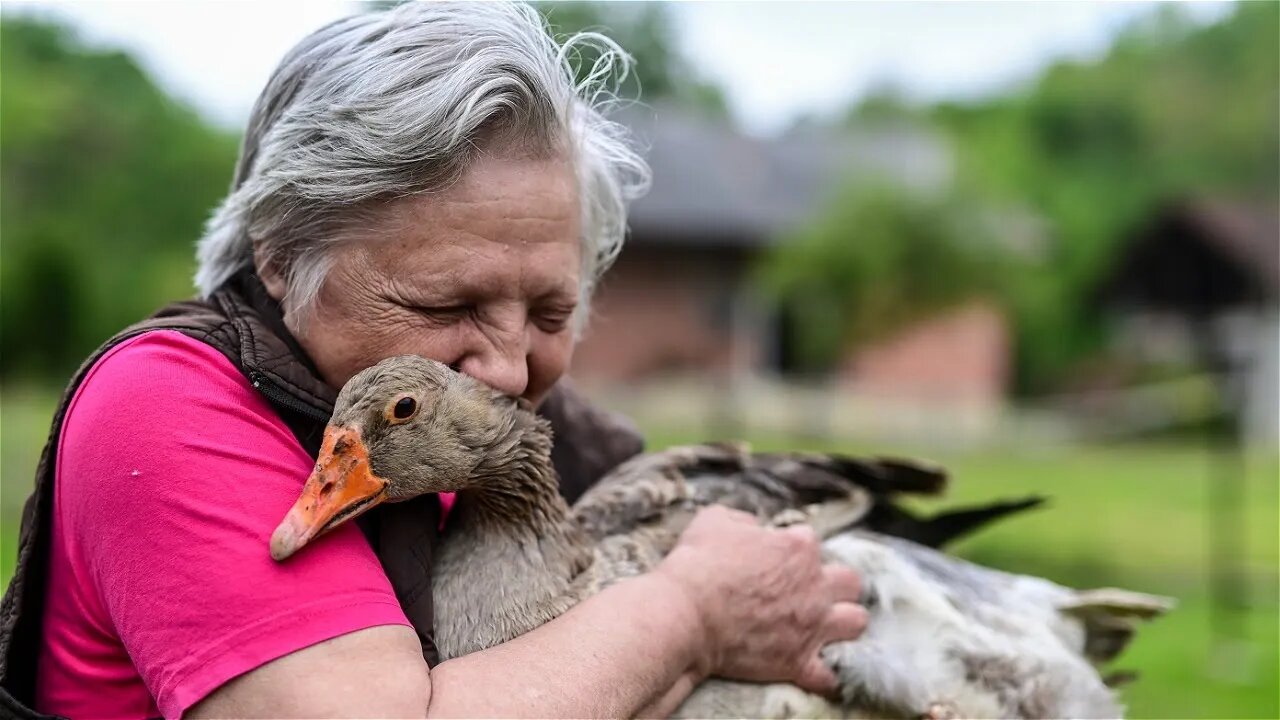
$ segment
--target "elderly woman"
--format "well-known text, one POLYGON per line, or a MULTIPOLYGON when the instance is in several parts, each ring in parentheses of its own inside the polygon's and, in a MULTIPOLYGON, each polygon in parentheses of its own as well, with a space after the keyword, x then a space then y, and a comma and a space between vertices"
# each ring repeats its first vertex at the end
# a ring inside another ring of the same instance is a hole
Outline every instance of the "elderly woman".
POLYGON ((25 516, 18 570, 0 615, 1 703, 14 712, 100 717, 313 716, 622 716, 667 713, 705 676, 792 681, 821 692, 834 683, 816 653, 825 642, 856 637, 865 619, 850 571, 822 566, 811 533, 763 529, 726 510, 703 512, 657 571, 614 586, 527 635, 490 650, 436 664, 431 640, 430 553, 449 500, 431 497, 378 510, 363 527, 346 525, 288 564, 270 560, 267 540, 308 476, 336 390, 358 371, 388 356, 413 353, 436 359, 542 408, 557 430, 556 462, 570 498, 640 446, 629 427, 580 400, 562 383, 593 288, 622 244, 627 200, 645 183, 646 167, 594 105, 590 88, 576 87, 565 56, 529 7, 491 4, 409 4, 336 22, 304 39, 281 63, 253 110, 233 186, 198 245, 200 301, 178 303, 114 337, 89 358, 64 395, 25 516))

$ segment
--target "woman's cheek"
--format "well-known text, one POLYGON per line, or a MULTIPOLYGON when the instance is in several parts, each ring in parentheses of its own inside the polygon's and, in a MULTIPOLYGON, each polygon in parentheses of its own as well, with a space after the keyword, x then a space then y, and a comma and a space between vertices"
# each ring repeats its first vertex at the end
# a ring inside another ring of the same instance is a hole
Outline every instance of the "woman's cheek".
POLYGON ((454 365, 460 360, 464 349, 464 329, 457 324, 446 326, 418 327, 399 336, 403 346, 401 350, 394 354, 414 354, 449 365, 454 365))
POLYGON ((427 328, 407 314, 396 313, 376 318, 363 323, 353 323, 348 325, 341 341, 340 375, 348 379, 357 373, 389 357, 411 354, 424 356, 441 361, 438 332, 427 328))
POLYGON ((526 398, 535 404, 539 403, 555 383, 568 372, 574 348, 573 334, 571 330, 567 329, 557 333, 546 333, 534 330, 534 345, 529 355, 530 383, 526 398))

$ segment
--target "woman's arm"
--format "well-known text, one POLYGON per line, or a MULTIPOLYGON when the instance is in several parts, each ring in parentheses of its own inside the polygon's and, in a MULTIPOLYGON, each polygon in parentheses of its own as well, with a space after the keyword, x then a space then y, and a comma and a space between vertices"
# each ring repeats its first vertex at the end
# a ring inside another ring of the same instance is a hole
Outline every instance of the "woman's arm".
POLYGON ((697 516, 672 553, 651 574, 622 583, 579 605, 564 616, 505 645, 442 664, 428 675, 419 646, 371 549, 353 524, 340 527, 304 556, 280 565, 266 553, 268 534, 297 496, 297 483, 314 461, 240 373, 216 349, 166 330, 138 337, 100 362, 79 392, 65 423, 59 459, 59 517, 84 561, 87 594, 104 599, 79 621, 89 632, 110 626, 119 633, 118 652, 133 665, 165 715, 276 716, 420 716, 424 714, 553 715, 664 713, 707 673, 756 679, 796 678, 822 686, 802 669, 814 667, 819 640, 851 636, 848 613, 857 588, 828 581, 820 569, 816 540, 794 532, 759 529, 748 516, 714 508, 697 516))
POLYGON ((190 711, 189 717, 320 716, 453 717, 461 716, 614 717, 670 713, 708 673, 758 680, 792 680, 815 690, 830 689, 833 678, 817 659, 817 649, 830 641, 857 637, 866 615, 851 603, 859 590, 851 572, 820 567, 816 540, 809 533, 760 529, 746 516, 716 507, 699 514, 673 553, 654 572, 618 584, 576 606, 561 617, 503 645, 446 662, 427 672, 414 632, 404 627, 379 627, 348 634, 280 658, 225 684, 190 711))
POLYGON ((273 661, 228 683, 189 711, 188 717, 627 717, 665 692, 698 659, 701 641, 696 614, 662 576, 651 574, 614 586, 576 606, 563 616, 503 645, 445 662, 428 672, 415 633, 402 625, 372 628, 341 636, 273 661))
MULTIPOLYGON (((479 653, 453 659, 432 670, 429 716, 629 717, 659 699, 682 675, 706 673, 704 654, 705 640, 696 611, 685 599, 682 592, 660 574, 649 574, 614 586, 574 607, 569 613, 514 640, 479 653)), ((672 708, 653 708, 669 713, 672 708)))

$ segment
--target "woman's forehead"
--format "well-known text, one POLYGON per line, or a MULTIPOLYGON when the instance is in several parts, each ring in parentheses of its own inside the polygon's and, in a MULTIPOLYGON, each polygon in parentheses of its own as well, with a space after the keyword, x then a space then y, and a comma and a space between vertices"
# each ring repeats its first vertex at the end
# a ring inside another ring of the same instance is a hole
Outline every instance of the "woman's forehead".
POLYGON ((566 233, 558 237, 526 238, 523 234, 470 232, 451 225, 423 228, 407 237, 384 237, 365 241, 360 248, 360 261, 372 271, 371 281, 391 282, 403 294, 412 294, 411 299, 426 301, 432 298, 470 296, 524 296, 563 295, 576 296, 581 270, 580 245, 577 236, 566 233))
POLYGON ((510 294, 576 293, 580 270, 580 226, 576 187, 569 164, 558 159, 488 156, 477 162, 457 183, 446 191, 403 198, 392 203, 372 234, 361 246, 362 254, 376 269, 420 293, 434 290, 451 293, 510 294))
POLYGON ((576 295, 580 268, 577 242, 516 244, 496 242, 477 237, 455 237, 436 242, 425 243, 401 262, 384 264, 387 274, 416 293, 432 296, 447 294, 455 296, 540 296, 552 294, 576 295))

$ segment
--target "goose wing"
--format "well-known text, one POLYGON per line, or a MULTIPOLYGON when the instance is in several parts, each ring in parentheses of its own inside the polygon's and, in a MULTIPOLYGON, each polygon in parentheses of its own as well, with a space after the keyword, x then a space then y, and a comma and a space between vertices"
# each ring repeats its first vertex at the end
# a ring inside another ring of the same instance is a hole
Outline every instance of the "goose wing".
POLYGON ((573 509, 578 521, 596 541, 601 581, 641 572, 662 558, 698 507, 717 503, 741 509, 771 523, 808 522, 818 526, 828 558, 860 570, 872 619, 859 641, 832 645, 823 652, 839 676, 843 702, 836 707, 789 686, 708 685, 696 691, 679 714, 689 716, 777 714, 782 717, 819 710, 820 715, 923 717, 1115 717, 1122 712, 1113 692, 1094 666, 1114 657, 1132 637, 1137 620, 1156 616, 1170 606, 1165 599, 1117 590, 1077 591, 1042 579, 991 570, 932 549, 998 518, 1041 504, 1038 496, 921 516, 894 502, 905 494, 940 494, 946 485, 944 471, 917 461, 803 453, 752 453, 745 444, 711 444, 681 447, 637 457, 617 469, 581 498, 573 509))
POLYGON ((801 453, 753 453, 746 443, 711 443, 670 448, 631 459, 600 480, 572 508, 578 521, 594 539, 630 532, 642 527, 660 525, 677 533, 699 507, 719 504, 745 511, 768 523, 811 523, 823 537, 857 525, 911 540, 930 547, 939 547, 1001 517, 1040 505, 1044 499, 1033 497, 953 510, 927 517, 911 512, 894 501, 901 495, 940 495, 946 487, 947 475, 944 469, 924 461, 883 457, 863 458, 837 454, 801 453))

